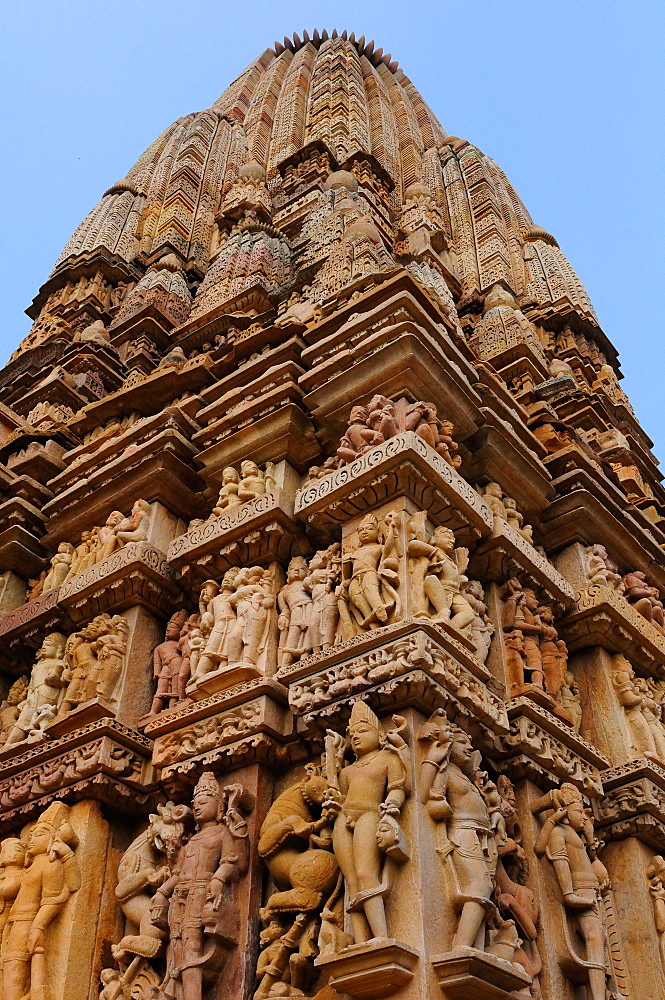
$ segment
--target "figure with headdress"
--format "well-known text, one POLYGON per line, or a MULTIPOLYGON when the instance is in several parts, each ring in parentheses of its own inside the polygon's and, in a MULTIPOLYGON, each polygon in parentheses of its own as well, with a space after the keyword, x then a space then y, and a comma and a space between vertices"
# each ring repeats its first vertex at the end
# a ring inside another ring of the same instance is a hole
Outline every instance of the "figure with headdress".
POLYGON ((66 639, 61 633, 55 632, 46 636, 36 654, 36 659, 31 674, 26 696, 16 723, 7 738, 6 744, 10 745, 24 740, 30 731, 41 708, 48 704, 55 708, 59 705, 66 682, 62 677, 67 665, 64 658, 66 639))
POLYGON ((69 807, 57 801, 47 808, 28 834, 25 868, 16 897, 11 907, 4 932, 2 954, 3 1000, 21 1000, 45 997, 47 985, 47 932, 74 892, 81 887, 81 875, 74 853, 78 843, 78 839, 69 821, 69 807))
POLYGON ((498 855, 497 841, 484 795, 478 785, 478 753, 474 749, 467 734, 447 721, 442 709, 438 709, 422 728, 418 738, 431 745, 420 767, 419 784, 420 797, 432 819, 437 823, 439 839, 437 852, 449 871, 453 888, 453 902, 460 916, 451 948, 466 947, 484 950, 486 923, 496 910, 492 900, 498 855))
POLYGON ((370 513, 363 518, 357 529, 359 544, 354 551, 342 557, 342 581, 338 590, 338 605, 345 639, 349 638, 361 631, 387 624, 391 611, 399 612, 400 603, 397 588, 399 584, 399 561, 397 557, 397 537, 391 521, 385 533, 380 528, 376 514, 370 513))
POLYGON ((312 602, 310 614, 310 639, 312 651, 316 652, 330 647, 335 643, 339 624, 339 611, 335 594, 339 581, 339 575, 341 564, 341 548, 339 543, 333 543, 329 548, 317 551, 309 562, 308 575, 304 583, 311 594, 312 602))
POLYGON ((187 612, 181 609, 172 615, 166 627, 164 641, 154 648, 153 655, 153 675, 158 684, 153 700, 149 715, 154 717, 166 709, 174 707, 182 697, 179 687, 180 672, 182 667, 183 655, 180 643, 181 632, 187 619, 187 612))
POLYGON ((213 976, 218 976, 224 964, 227 951, 238 944, 239 922, 235 887, 248 867, 248 825, 240 812, 241 805, 248 805, 245 790, 241 784, 233 784, 221 789, 213 772, 204 772, 195 788, 191 805, 197 830, 181 848, 170 878, 154 892, 151 910, 151 920, 155 926, 169 932, 170 960, 163 993, 178 1000, 202 1000, 203 986, 213 976))
POLYGON ((356 701, 353 707, 348 729, 349 742, 357 760, 343 767, 343 742, 337 736, 333 747, 329 738, 326 742, 327 770, 329 786, 323 806, 335 818, 333 830, 333 850, 347 885, 352 931, 356 943, 388 937, 384 900, 391 887, 389 861, 406 861, 405 837, 399 825, 400 812, 409 793, 410 752, 402 734, 406 724, 400 716, 393 716, 397 729, 386 732, 374 712, 363 701, 356 701), (333 752, 340 767, 331 767, 333 752))
POLYGON ((559 884, 567 917, 584 943, 585 956, 578 956, 573 947, 570 930, 565 927, 565 937, 570 959, 585 969, 589 987, 589 1000, 606 1000, 606 929, 603 917, 604 910, 603 897, 609 890, 609 875, 596 855, 597 845, 594 835, 593 822, 578 789, 570 783, 565 783, 558 789, 553 789, 534 803, 531 808, 533 814, 541 817, 542 826, 534 850, 538 856, 546 855, 552 864, 559 884))
POLYGON ((278 660, 278 667, 287 666, 311 650, 310 628, 311 624, 312 596, 306 585, 308 570, 307 562, 303 556, 295 556, 290 560, 287 572, 287 581, 278 594, 278 608, 279 612, 278 625, 280 633, 278 660))
POLYGON ((201 611, 200 626, 206 637, 205 645, 198 658, 187 687, 188 694, 193 690, 206 674, 222 668, 228 663, 228 647, 231 631, 237 620, 237 614, 233 599, 236 592, 236 581, 240 572, 239 568, 231 567, 224 575, 221 586, 214 580, 205 581, 202 587, 200 603, 201 611))
POLYGON ((273 592, 273 580, 271 571, 255 566, 241 568, 234 580, 234 593, 230 600, 230 606, 236 610, 236 621, 232 625, 229 632, 227 649, 229 666, 243 662, 255 666, 267 645, 274 614, 275 598, 273 592))

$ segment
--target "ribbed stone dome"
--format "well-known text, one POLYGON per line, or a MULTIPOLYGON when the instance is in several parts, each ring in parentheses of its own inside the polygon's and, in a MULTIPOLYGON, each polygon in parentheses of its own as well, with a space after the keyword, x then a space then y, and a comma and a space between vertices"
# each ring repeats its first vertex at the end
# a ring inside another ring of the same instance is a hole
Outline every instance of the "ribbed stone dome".
MULTIPOLYGON (((302 279, 302 268, 329 256, 330 249, 321 249, 322 196, 363 200, 355 218, 369 213, 394 261, 410 267, 408 235, 413 213, 425 213, 435 249, 444 252, 446 279, 457 305, 501 282, 510 288, 530 321, 559 329, 566 325, 597 328, 597 319, 585 290, 551 234, 535 224, 499 166, 466 140, 446 135, 433 112, 391 56, 352 35, 302 34, 266 50, 232 83, 210 109, 181 118, 163 132, 141 156, 124 179, 110 187, 67 243, 49 280, 29 311, 36 320, 52 292, 102 256, 111 286, 121 277, 132 287, 167 253, 177 254, 193 294, 192 315, 199 315, 210 301, 211 265, 216 260, 216 276, 225 265, 219 251, 234 225, 244 231, 237 239, 244 261, 242 274, 228 278, 228 295, 242 291, 257 260, 268 259, 268 294, 285 297, 302 279), (346 184, 325 184, 334 173, 347 177, 346 184)), ((233 259, 237 251, 229 244, 221 255, 233 259)))

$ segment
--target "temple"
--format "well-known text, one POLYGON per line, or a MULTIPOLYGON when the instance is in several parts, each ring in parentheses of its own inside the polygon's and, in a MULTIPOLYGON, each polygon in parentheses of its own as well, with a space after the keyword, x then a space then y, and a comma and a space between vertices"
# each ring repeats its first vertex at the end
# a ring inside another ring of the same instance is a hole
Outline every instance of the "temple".
POLYGON ((448 135, 396 61, 362 36, 314 31, 284 39, 258 57, 208 110, 182 117, 162 133, 81 222, 27 311, 35 324, 0 373, 0 970, 2 1000, 363 1000, 656 1000, 665 996, 665 494, 652 448, 622 388, 618 357, 556 238, 534 222, 498 164, 465 139, 448 135))

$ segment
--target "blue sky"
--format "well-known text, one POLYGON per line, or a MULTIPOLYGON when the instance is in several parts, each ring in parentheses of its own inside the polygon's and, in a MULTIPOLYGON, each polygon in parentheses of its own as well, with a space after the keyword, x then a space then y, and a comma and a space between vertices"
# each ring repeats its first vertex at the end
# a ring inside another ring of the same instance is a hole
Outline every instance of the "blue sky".
POLYGON ((665 46, 665 3, 648 0, 459 0, 413 3, 365 0, 310 3, 147 0, 49 0, 2 4, 2 122, 8 142, 2 161, 2 235, 0 365, 30 327, 26 309, 72 231, 105 189, 119 179, 158 133, 182 114, 208 107, 248 63, 284 33, 335 27, 365 35, 397 59, 449 132, 469 139, 502 165, 537 222, 553 233, 588 288, 604 330, 620 351, 626 388, 659 456, 665 456, 665 426, 660 416, 665 377, 663 304, 665 116, 663 53, 665 46))

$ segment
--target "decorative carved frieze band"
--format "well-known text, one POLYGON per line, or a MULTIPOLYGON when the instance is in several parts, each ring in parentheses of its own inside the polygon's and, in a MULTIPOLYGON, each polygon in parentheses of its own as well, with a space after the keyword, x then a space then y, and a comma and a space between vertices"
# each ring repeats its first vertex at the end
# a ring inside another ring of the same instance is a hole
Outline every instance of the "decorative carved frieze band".
POLYGON ((472 577, 488 582, 493 581, 501 584, 512 577, 526 575, 530 583, 543 590, 551 599, 568 608, 574 601, 574 590, 565 578, 511 525, 496 518, 491 538, 483 539, 474 551, 470 561, 469 572, 472 577))
POLYGON ((206 717, 186 727, 157 738, 154 749, 153 762, 156 767, 162 768, 227 744, 251 734, 265 732, 277 739, 282 739, 292 735, 292 720, 271 699, 264 696, 248 701, 206 717))
POLYGON ((155 786, 154 771, 150 759, 153 742, 112 719, 102 719, 59 739, 35 745, 0 764, 0 833, 27 822, 53 800, 70 802, 85 798, 103 801, 129 814, 141 814, 149 810, 155 786))
POLYGON ((281 742, 266 732, 256 732, 247 737, 225 744, 216 745, 211 749, 164 767, 160 775, 160 782, 168 795, 175 795, 175 789, 182 789, 184 785, 193 784, 204 771, 211 770, 217 774, 224 774, 231 770, 257 763, 266 763, 274 767, 285 767, 291 764, 305 760, 306 756, 303 746, 298 741, 281 742))
POLYGON ((414 432, 403 432, 365 453, 361 457, 302 489, 296 497, 295 514, 321 528, 332 528, 400 494, 410 496, 421 509, 426 509, 433 523, 445 523, 454 530, 471 527, 476 536, 488 535, 493 528, 493 513, 487 504, 465 480, 414 432))
POLYGON ((496 750, 506 769, 513 778, 527 777, 546 787, 557 785, 561 781, 572 782, 592 798, 602 793, 601 771, 606 770, 608 762, 594 747, 547 711, 541 708, 525 697, 517 697, 508 702, 506 706, 510 723, 510 733, 497 737, 496 750))
POLYGON ((604 795, 593 801, 594 817, 599 836, 606 841, 636 837, 662 853, 665 848, 665 768, 654 761, 642 758, 604 771, 602 775, 604 795))
POLYGON ((146 541, 128 543, 107 558, 65 582, 59 590, 58 602, 67 609, 70 616, 75 622, 90 618, 103 612, 118 611, 131 605, 142 604, 162 614, 169 611, 173 600, 180 594, 175 581, 175 572, 169 564, 165 554, 146 541))
POLYGON ((591 646, 600 646, 611 652, 621 652, 636 666, 649 671, 661 671, 665 663, 665 636, 655 628, 616 591, 608 587, 593 586, 576 594, 576 600, 571 614, 560 622, 558 627, 570 650, 574 651, 591 646))
POLYGON ((266 494, 259 496, 218 516, 212 516, 172 541, 169 547, 168 560, 187 578, 199 582, 208 577, 221 574, 232 565, 250 565, 288 559, 298 544, 300 531, 293 518, 293 502, 282 490, 276 489, 266 494))
POLYGON ((421 622, 404 622, 399 630, 387 629, 382 643, 376 635, 372 644, 363 649, 354 648, 354 639, 328 651, 308 657, 298 665, 299 669, 291 672, 287 669, 279 672, 278 678, 289 684, 289 705, 296 715, 312 714, 339 700, 369 689, 382 682, 408 674, 416 668, 437 685, 442 687, 473 716, 480 722, 505 732, 508 724, 504 704, 477 675, 482 669, 478 663, 475 674, 468 667, 469 654, 457 657, 457 649, 446 641, 449 637, 438 630, 426 629, 421 622))

